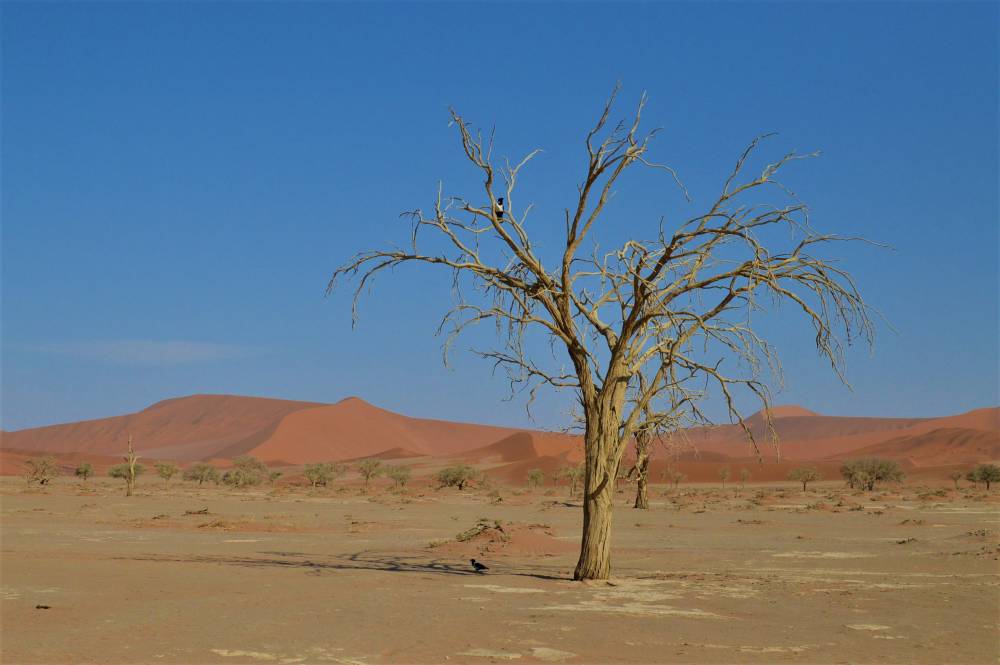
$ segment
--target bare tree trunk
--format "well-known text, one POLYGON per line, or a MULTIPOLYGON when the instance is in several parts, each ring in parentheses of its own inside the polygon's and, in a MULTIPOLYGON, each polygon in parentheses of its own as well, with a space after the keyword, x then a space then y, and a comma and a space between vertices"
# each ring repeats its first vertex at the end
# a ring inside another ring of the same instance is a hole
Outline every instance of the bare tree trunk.
POLYGON ((648 509, 649 505, 647 487, 647 481, 649 462, 649 454, 650 436, 648 432, 643 431, 636 433, 635 437, 637 457, 634 469, 636 473, 637 481, 637 490, 634 504, 634 508, 639 509, 648 509))
POLYGON ((586 482, 585 487, 583 533, 580 556, 574 574, 576 580, 596 579, 600 580, 609 578, 611 569, 611 552, 610 541, 612 525, 614 482, 609 474, 601 474, 602 479, 596 483, 586 482))
POLYGON ((126 480, 126 497, 132 497, 135 479, 137 457, 134 452, 131 435, 129 435, 128 442, 128 453, 125 459, 128 465, 126 480))
POLYGON ((617 474, 624 448, 618 438, 619 424, 618 419, 624 395, 620 394, 617 399, 613 397, 587 415, 586 450, 586 467, 583 488, 584 494, 583 505, 584 509, 583 532, 580 556, 574 574, 574 579, 579 580, 595 579, 600 580, 608 579, 611 572, 611 539, 613 504, 617 474))

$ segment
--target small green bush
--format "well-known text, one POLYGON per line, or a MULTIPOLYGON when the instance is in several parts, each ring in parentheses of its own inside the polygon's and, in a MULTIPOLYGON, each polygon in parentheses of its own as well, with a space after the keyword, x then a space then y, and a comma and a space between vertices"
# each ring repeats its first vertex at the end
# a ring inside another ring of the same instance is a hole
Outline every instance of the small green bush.
POLYGON ((411 475, 411 469, 409 466, 401 465, 390 466, 386 471, 386 475, 394 482, 394 488, 398 490, 404 488, 409 480, 411 475))
POLYGON ((200 487, 206 481, 218 483, 220 479, 218 470, 212 465, 202 462, 194 463, 183 475, 183 479, 188 480, 197 481, 200 487))
POLYGON ((787 479, 802 483, 803 492, 807 491, 807 485, 809 482, 816 481, 821 479, 821 474, 815 466, 807 465, 808 466, 799 467, 790 471, 787 479))
POLYGON ((168 484, 170 479, 179 472, 179 468, 175 463, 169 462, 159 462, 154 464, 154 466, 158 476, 164 480, 165 484, 168 484))
POLYGON ((449 487, 457 487, 460 491, 464 489, 466 485, 477 477, 476 471, 470 466, 462 464, 443 468, 437 475, 437 480, 440 484, 440 488, 449 487))
MULTIPOLYGON (((129 476, 129 464, 118 464, 109 468, 108 473, 109 477, 119 479, 128 480, 129 476)), ((144 467, 140 464, 136 464, 134 468, 136 478, 144 472, 144 467)))
POLYGON ((535 468, 528 471, 527 476, 527 485, 531 488, 537 488, 543 484, 545 477, 544 472, 540 469, 535 468))
POLYGON ((269 469, 263 462, 251 456, 238 456, 233 460, 234 468, 222 475, 222 482, 233 487, 241 488, 259 485, 269 474, 269 469))
POLYGON ((900 482, 906 476, 895 461, 878 458, 862 458, 845 462, 840 469, 841 473, 851 488, 872 491, 878 482, 900 482))
POLYGON ((993 464, 979 464, 967 473, 966 478, 975 484, 984 483, 987 491, 989 490, 992 483, 996 482, 1000 482, 1000 466, 993 464))
POLYGON ((313 464, 307 464, 304 468, 303 473, 313 488, 322 486, 324 487, 337 478, 341 476, 347 471, 343 464, 327 463, 315 463, 313 464))
POLYGON ((370 458, 366 459, 359 463, 357 470, 364 480, 364 493, 367 493, 370 481, 383 473, 382 463, 379 459, 370 458))

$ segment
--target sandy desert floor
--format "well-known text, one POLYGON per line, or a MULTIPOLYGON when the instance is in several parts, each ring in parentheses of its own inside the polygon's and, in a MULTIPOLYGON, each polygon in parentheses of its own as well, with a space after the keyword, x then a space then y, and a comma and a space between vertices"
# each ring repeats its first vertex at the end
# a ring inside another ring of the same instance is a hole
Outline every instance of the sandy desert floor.
POLYGON ((625 508, 629 495, 623 493, 616 512, 614 578, 611 583, 572 583, 581 512, 562 490, 515 494, 508 489, 498 505, 485 492, 429 491, 363 496, 351 491, 199 489, 185 482, 164 491, 149 479, 131 499, 107 479, 86 490, 67 478, 50 488, 28 490, 18 478, 2 480, 2 556, 0 602, 2 663, 491 663, 996 663, 1000 654, 1000 502, 1000 492, 927 491, 905 486, 863 496, 829 482, 804 493, 791 486, 748 486, 740 495, 707 486, 655 487, 649 512, 625 508), (483 548, 483 542, 453 540, 481 518, 499 521, 512 540, 482 554, 490 573, 476 576, 466 561, 483 548))

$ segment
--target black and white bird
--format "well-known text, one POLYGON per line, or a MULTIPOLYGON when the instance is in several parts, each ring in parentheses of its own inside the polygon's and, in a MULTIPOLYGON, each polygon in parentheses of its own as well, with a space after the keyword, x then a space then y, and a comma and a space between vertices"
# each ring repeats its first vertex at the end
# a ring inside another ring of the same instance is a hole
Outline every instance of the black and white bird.
POLYGON ((504 198, 498 198, 494 206, 494 212, 498 220, 499 219, 503 219, 504 215, 504 198))
POLYGON ((475 572, 482 575, 486 571, 490 569, 481 563, 476 561, 475 559, 470 559, 470 562, 475 572))

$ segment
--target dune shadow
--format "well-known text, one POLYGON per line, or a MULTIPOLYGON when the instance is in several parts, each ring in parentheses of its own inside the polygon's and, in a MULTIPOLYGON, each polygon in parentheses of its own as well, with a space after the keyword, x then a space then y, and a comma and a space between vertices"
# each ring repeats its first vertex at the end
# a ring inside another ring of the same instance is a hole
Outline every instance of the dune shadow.
POLYGON ((481 578, 492 575, 527 577, 544 580, 566 581, 572 578, 551 572, 540 572, 535 569, 525 569, 521 567, 508 567, 503 563, 489 562, 491 572, 485 575, 474 572, 467 561, 432 559, 423 556, 365 551, 341 555, 336 555, 320 560, 313 558, 302 558, 310 555, 293 552, 260 551, 266 557, 201 555, 185 556, 153 555, 126 557, 114 557, 114 560, 212 564, 258 568, 274 568, 305 569, 311 572, 332 571, 376 571, 380 572, 454 575, 481 578))

